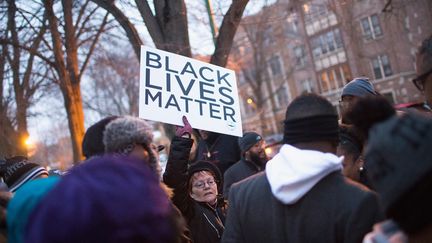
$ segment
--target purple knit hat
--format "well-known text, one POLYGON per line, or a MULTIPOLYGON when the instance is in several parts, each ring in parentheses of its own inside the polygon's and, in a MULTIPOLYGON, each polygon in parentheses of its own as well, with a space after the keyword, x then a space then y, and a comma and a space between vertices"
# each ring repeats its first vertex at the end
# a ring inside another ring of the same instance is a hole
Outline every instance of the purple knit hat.
POLYGON ((85 163, 72 169, 68 175, 64 176, 57 186, 45 197, 31 215, 27 227, 26 242, 38 243, 43 242, 171 242, 178 235, 174 222, 172 207, 166 193, 161 189, 159 180, 146 164, 132 158, 117 156, 105 156, 91 159, 85 163))

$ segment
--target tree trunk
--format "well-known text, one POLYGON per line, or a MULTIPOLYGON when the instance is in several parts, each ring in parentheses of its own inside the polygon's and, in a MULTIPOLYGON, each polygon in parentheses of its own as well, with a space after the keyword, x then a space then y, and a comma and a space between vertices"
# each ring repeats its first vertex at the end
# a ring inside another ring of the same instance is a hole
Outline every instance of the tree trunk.
MULTIPOLYGON (((18 46, 14 46, 12 50, 12 57, 10 57, 10 61, 12 72, 13 86, 15 94, 16 110, 18 141, 16 145, 16 153, 20 155, 27 155, 27 151, 25 141, 28 137, 27 124, 27 108, 28 106, 24 96, 24 88, 20 84, 20 49, 18 46)), ((10 32, 13 43, 19 43, 18 35, 15 20, 16 6, 14 1, 8 1, 8 31, 10 32)))
POLYGON ((64 104, 67 112, 68 122, 72 143, 73 155, 74 164, 78 164, 83 158, 82 153, 82 149, 81 145, 85 131, 84 124, 84 116, 82 104, 82 98, 79 84, 70 84, 61 87, 64 100, 64 104))
POLYGON ((80 90, 80 82, 78 73, 76 41, 70 40, 75 38, 74 28, 71 25, 71 15, 69 15, 71 8, 65 0, 63 8, 70 8, 68 9, 64 9, 65 19, 66 50, 67 56, 65 65, 64 60, 64 56, 62 43, 56 16, 54 15, 53 6, 53 0, 44 0, 45 7, 53 44, 53 50, 56 66, 56 70, 59 77, 60 87, 63 95, 65 107, 67 112, 69 127, 72 140, 73 158, 75 164, 76 164, 83 159, 81 145, 85 131, 84 124, 84 117, 81 93, 80 90))

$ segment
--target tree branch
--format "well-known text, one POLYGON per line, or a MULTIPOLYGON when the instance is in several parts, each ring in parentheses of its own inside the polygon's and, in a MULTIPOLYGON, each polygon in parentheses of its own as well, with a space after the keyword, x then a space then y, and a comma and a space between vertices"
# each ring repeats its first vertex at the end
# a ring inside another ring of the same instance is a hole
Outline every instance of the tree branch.
POLYGON ((215 51, 211 58, 210 63, 220 66, 224 67, 226 64, 228 59, 229 53, 231 49, 236 31, 242 17, 245 8, 249 0, 234 0, 224 17, 220 28, 218 37, 217 38, 215 47, 215 51))
POLYGON ((157 49, 163 49, 163 45, 164 41, 163 33, 161 29, 161 27, 158 23, 149 6, 148 1, 140 0, 135 0, 135 2, 142 18, 154 43, 157 49))
POLYGON ((104 32, 104 28, 107 23, 109 13, 107 12, 99 29, 94 38, 87 55, 83 64, 80 70, 79 77, 79 81, 81 78, 83 73, 87 66, 91 56, 99 39, 100 35, 104 32))
POLYGON ((77 19, 76 18, 75 26, 78 26, 80 22, 86 8, 90 0, 86 0, 86 2, 81 6, 77 19))
POLYGON ((112 15, 114 16, 114 17, 119 23, 121 25, 133 47, 138 60, 140 57, 140 50, 142 43, 142 42, 136 29, 134 26, 123 12, 114 5, 114 1, 104 0, 91 0, 98 5, 103 8, 112 15))

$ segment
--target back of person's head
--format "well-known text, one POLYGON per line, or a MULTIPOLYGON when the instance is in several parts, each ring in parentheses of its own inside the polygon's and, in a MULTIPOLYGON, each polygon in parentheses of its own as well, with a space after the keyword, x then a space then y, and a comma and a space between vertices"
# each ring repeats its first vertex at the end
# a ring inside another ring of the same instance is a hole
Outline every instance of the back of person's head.
POLYGON ((432 138, 432 119, 413 113, 407 113, 400 117, 395 116, 373 127, 370 133, 367 148, 366 146, 367 174, 374 187, 380 196, 387 217, 393 219, 404 231, 410 235, 416 234, 426 228, 432 226, 432 154, 431 150, 432 138))
POLYGON ((377 95, 377 94, 372 84, 367 77, 359 77, 352 80, 343 87, 341 97, 347 96, 362 97, 366 97, 372 95, 377 95))
POLYGON ((158 173, 159 167, 159 161, 155 152, 152 148, 153 132, 152 128, 145 120, 130 116, 123 116, 125 117, 120 117, 110 122, 105 129, 103 137, 103 142, 105 146, 105 153, 115 153, 128 156, 134 150, 135 146, 141 146, 148 152, 149 156, 148 162, 154 171, 158 173))
POLYGON ((45 168, 38 164, 30 162, 27 157, 23 156, 13 156, 15 157, 6 158, 0 166, 0 175, 5 183, 6 183, 10 191, 13 192, 17 191, 20 187, 29 181, 43 176, 48 176, 49 174, 45 168))
POLYGON ((299 143, 320 142, 324 141, 334 143, 336 147, 339 138, 338 131, 338 117, 335 109, 330 102, 323 97, 315 94, 305 94, 298 97, 291 102, 287 108, 286 113, 286 117, 284 123, 284 143, 295 145, 299 143))
POLYGON ((103 132, 104 132, 107 125, 112 121, 117 118, 119 117, 117 116, 108 116, 97 122, 88 128, 85 133, 84 136, 82 144, 82 148, 83 154, 87 159, 91 157, 96 155, 100 155, 104 154, 105 150, 105 148, 103 142, 103 132))
POLYGON ((346 113, 346 117, 351 121, 354 126, 358 128, 362 136, 367 140, 369 130, 372 126, 389 118, 396 114, 395 110, 391 104, 382 96, 371 96, 369 97, 359 98, 353 105, 351 109, 346 113))
POLYGON ((8 241, 12 243, 19 243, 24 242, 25 231, 28 221, 30 215, 45 195, 59 182, 60 178, 59 176, 52 176, 50 177, 33 180, 27 183, 20 188, 15 194, 9 203, 7 207, 7 219, 8 241))
POLYGON ((175 221, 173 208, 157 177, 146 164, 140 162, 131 157, 113 156, 106 155, 102 157, 96 157, 72 169, 43 199, 31 215, 27 227, 26 241, 35 243, 46 242, 153 242, 174 242, 179 232, 175 221))

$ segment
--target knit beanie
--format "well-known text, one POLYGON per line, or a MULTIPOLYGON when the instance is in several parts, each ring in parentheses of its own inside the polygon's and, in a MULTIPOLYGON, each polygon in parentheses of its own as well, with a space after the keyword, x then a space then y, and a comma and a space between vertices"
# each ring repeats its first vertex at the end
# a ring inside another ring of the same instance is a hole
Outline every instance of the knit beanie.
MULTIPOLYGON (((24 185, 16 192, 14 196, 9 203, 7 209, 7 219, 8 241, 10 243, 24 243, 24 238, 25 228, 27 225, 29 216, 44 196, 59 182, 60 178, 59 176, 53 176, 46 178, 42 178, 30 181, 24 185)), ((31 224, 33 223, 29 222, 31 224)))
POLYGON ((35 163, 30 163, 26 157, 22 156, 14 156, 16 157, 7 158, 1 166, 0 164, 0 175, 9 188, 10 192, 14 192, 24 184, 29 181, 33 179, 37 178, 42 175, 48 176, 48 171, 43 167, 35 163))
POLYGON ((107 155, 100 157, 95 157, 80 165, 73 168, 42 200, 30 216, 26 231, 26 242, 38 243, 47 242, 77 242, 86 243, 103 242, 107 243, 122 242, 126 243, 139 242, 147 242, 151 243, 162 242, 176 242, 172 239, 178 236, 178 229, 175 225, 173 208, 168 197, 161 187, 158 179, 148 166, 131 157, 125 157, 107 155), (58 227, 60 221, 62 227, 58 227))
POLYGON ((87 159, 95 155, 102 155, 105 151, 103 140, 103 133, 108 123, 112 121, 117 118, 119 117, 117 116, 109 116, 99 121, 88 128, 84 136, 82 144, 82 150, 84 155, 87 159))
POLYGON ((372 184, 380 196, 386 216, 396 221, 406 233, 411 233, 420 230, 427 225, 432 224, 432 197, 431 193, 432 187, 432 154, 430 148, 432 141, 432 121, 428 118, 420 115, 407 113, 400 117, 394 116, 386 121, 374 126, 369 133, 369 138, 365 157, 367 174, 372 184))
POLYGON ((243 154, 250 149, 250 148, 263 139, 260 135, 254 132, 246 132, 248 133, 244 133, 243 137, 239 138, 238 141, 239 146, 242 153, 243 154))
POLYGON ((377 94, 374 89, 373 85, 369 81, 369 79, 364 77, 359 77, 361 78, 356 78, 351 81, 343 87, 341 98, 347 95, 358 97, 364 97, 370 95, 375 95, 377 94))

